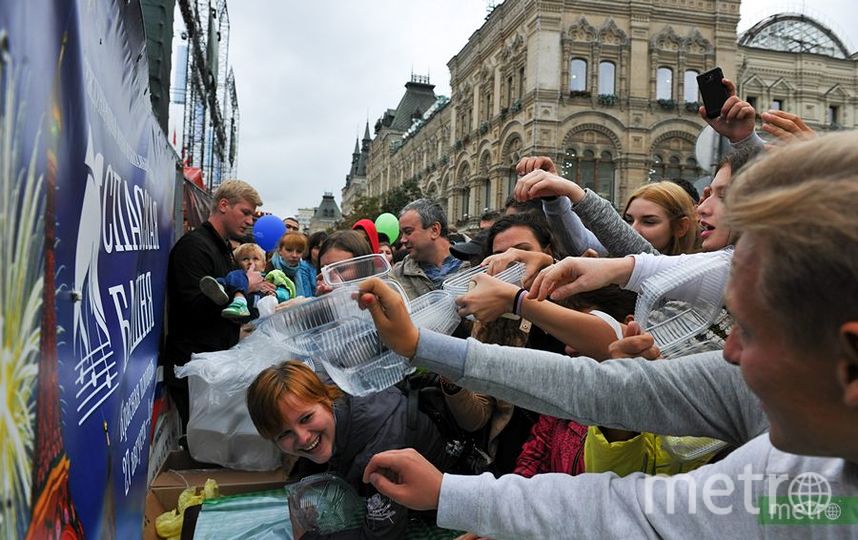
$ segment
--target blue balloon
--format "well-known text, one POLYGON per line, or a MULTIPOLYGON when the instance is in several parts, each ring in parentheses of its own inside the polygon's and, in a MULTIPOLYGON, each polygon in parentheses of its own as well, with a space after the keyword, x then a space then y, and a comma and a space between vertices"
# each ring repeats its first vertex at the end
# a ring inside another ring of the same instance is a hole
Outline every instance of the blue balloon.
POLYGON ((267 215, 258 219, 254 225, 253 229, 255 242, 267 252, 272 250, 277 247, 279 239, 284 235, 287 229, 279 217, 272 215, 267 215))

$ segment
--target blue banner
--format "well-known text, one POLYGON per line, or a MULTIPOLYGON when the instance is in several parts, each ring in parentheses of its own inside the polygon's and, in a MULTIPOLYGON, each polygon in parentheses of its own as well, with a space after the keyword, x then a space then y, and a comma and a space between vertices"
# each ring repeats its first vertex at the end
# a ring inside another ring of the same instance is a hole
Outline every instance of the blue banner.
POLYGON ((62 536, 97 538, 135 538, 141 535, 156 362, 163 319, 167 260, 172 241, 176 156, 154 118, 148 93, 148 68, 140 3, 121 0, 89 2, 0 0, 0 40, 2 48, 0 143, 3 152, 0 170, 0 247, 4 252, 0 290, 3 312, 1 373, 12 373, 0 381, 14 406, 0 422, 0 433, 10 434, 0 453, 3 504, 0 538, 58 538, 62 536))

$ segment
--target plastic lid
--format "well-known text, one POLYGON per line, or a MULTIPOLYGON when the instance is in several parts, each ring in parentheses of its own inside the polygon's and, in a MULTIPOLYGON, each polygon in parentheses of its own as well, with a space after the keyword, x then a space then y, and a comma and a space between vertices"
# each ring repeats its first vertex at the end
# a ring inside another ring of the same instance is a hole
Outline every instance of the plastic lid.
MULTIPOLYGON (((282 344, 300 357, 313 359, 342 390, 352 395, 363 395, 384 389, 397 383, 415 370, 407 359, 386 348, 380 339, 376 328, 370 318, 363 316, 345 316, 292 336, 282 344)), ((436 290, 423 295, 412 301, 411 306, 412 311, 411 318, 416 326, 449 335, 457 327, 460 321, 452 295, 445 291, 436 290)), ((342 291, 355 291, 355 287, 347 287, 342 291)), ((356 305, 349 292, 348 296, 351 302, 356 305)))
POLYGON ((651 333, 663 356, 669 358, 700 351, 703 344, 694 338, 705 331, 718 317, 722 309, 724 293, 729 275, 732 251, 725 250, 719 256, 690 259, 677 266, 658 273, 645 280, 641 287, 635 310, 635 320, 639 321, 644 330, 651 333))
POLYGON ((288 498, 290 515, 304 531, 317 531, 322 534, 328 534, 358 526, 363 521, 365 510, 365 501, 344 479, 328 473, 307 476, 299 482, 285 486, 288 498))
MULTIPOLYGON (((459 296, 467 293, 474 276, 487 272, 487 266, 478 266, 458 273, 443 282, 442 288, 450 293, 454 296, 459 296)), ((496 279, 521 286, 521 284, 525 269, 525 264, 518 262, 511 265, 506 269, 494 275, 496 279)))
POLYGON ((369 313, 359 309, 352 295, 357 291, 357 287, 340 287, 325 295, 317 297, 292 305, 285 309, 277 311, 260 324, 255 332, 243 341, 260 339, 273 340, 281 340, 341 318, 351 316, 370 318, 369 313))
POLYGON ((414 370, 407 359, 387 349, 380 340, 373 321, 354 317, 347 317, 326 324, 294 336, 286 346, 295 350, 296 353, 308 355, 321 363, 329 377, 346 393, 359 396, 385 389, 397 383, 414 370))
POLYGON ((716 439, 705 437, 697 437, 685 436, 681 437, 673 436, 663 436, 661 440, 662 447, 671 455, 675 458, 683 462, 688 462, 700 459, 708 455, 719 451, 727 446, 727 443, 716 439))
POLYGON ((456 307, 453 295, 447 291, 441 290, 433 290, 411 301, 411 317, 414 324, 419 328, 424 328, 444 334, 451 334, 460 323, 461 319, 457 313, 456 307))
POLYGON ((387 275, 391 269, 390 265, 384 255, 380 254, 371 254, 341 261, 322 267, 321 272, 324 282, 333 287, 339 287, 348 284, 354 284, 371 277, 382 277, 387 275))

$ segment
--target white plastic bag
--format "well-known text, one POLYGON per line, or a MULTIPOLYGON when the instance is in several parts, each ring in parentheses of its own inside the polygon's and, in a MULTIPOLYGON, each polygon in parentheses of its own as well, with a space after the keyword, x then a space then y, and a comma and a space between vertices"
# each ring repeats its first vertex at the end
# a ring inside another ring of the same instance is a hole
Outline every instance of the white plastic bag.
POLYGON ((281 462, 281 453, 275 444, 261 437, 253 425, 246 404, 246 389, 263 369, 294 357, 284 350, 281 356, 267 349, 266 354, 253 354, 252 347, 236 347, 230 350, 209 353, 195 354, 187 364, 175 368, 176 377, 187 377, 189 386, 190 414, 187 430, 189 451, 193 458, 201 462, 212 463, 239 470, 264 471, 277 469, 281 462))

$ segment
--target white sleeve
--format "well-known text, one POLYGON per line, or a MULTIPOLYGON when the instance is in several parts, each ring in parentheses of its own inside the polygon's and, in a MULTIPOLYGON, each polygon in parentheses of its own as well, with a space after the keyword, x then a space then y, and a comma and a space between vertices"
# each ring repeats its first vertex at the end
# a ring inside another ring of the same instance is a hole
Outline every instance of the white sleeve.
POLYGON ((599 318, 608 324, 615 332, 618 340, 623 338, 622 327, 618 321, 608 314, 598 310, 593 310, 588 313, 595 316, 599 318))
MULTIPOLYGON (((648 278, 662 271, 673 268, 687 261, 694 261, 710 259, 714 261, 719 259, 725 256, 725 250, 718 250, 718 251, 690 254, 685 254, 672 256, 643 253, 631 255, 635 262, 633 271, 628 281, 622 288, 635 292, 640 292, 643 282, 648 278)), ((732 250, 729 250, 729 255, 732 256, 732 250)))

